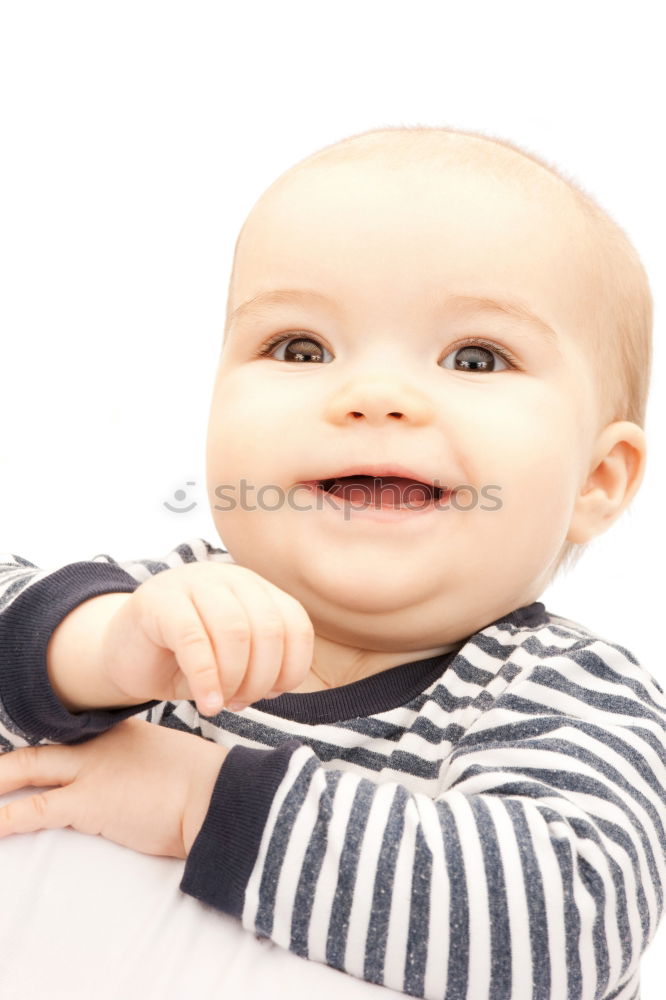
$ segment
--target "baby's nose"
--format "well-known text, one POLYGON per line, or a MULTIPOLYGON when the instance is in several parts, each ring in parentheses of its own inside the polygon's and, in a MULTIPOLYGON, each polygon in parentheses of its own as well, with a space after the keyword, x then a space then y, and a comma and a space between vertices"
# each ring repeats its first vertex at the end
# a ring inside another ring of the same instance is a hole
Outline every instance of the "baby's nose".
POLYGON ((364 418, 371 424, 381 425, 389 420, 399 420, 417 425, 427 424, 433 420, 435 415, 435 408, 426 394, 396 377, 378 377, 369 378, 360 378, 348 383, 337 392, 331 395, 326 406, 326 417, 332 422, 341 423, 364 418))

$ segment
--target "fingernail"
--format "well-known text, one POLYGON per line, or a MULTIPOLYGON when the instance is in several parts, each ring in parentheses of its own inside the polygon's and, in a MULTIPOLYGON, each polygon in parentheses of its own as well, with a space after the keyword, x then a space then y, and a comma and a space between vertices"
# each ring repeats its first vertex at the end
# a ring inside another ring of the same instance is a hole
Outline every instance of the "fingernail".
POLYGON ((277 690, 271 690, 266 696, 265 694, 265 698, 270 699, 274 698, 279 697, 281 696, 282 692, 277 690))
POLYGON ((244 703, 240 701, 231 701, 228 706, 229 709, 235 711, 240 711, 248 707, 247 703, 244 703))
POLYGON ((222 697, 217 693, 211 692, 204 699, 203 703, 205 714, 215 714, 223 708, 224 703, 222 697))

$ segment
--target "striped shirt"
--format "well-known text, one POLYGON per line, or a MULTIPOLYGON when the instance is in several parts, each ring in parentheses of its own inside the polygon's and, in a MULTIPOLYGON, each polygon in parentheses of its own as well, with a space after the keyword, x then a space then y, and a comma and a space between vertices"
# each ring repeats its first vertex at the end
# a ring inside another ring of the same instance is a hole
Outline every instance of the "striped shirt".
POLYGON ((666 698, 661 687, 629 651, 534 603, 496 620, 441 655, 407 663, 336 689, 262 699, 240 713, 222 712, 211 720, 199 715, 192 701, 152 701, 125 709, 69 713, 54 695, 46 670, 46 645, 57 624, 82 601, 101 593, 131 592, 152 575, 194 561, 234 562, 229 553, 197 537, 161 558, 119 563, 109 555, 45 570, 16 555, 0 555, 0 750, 28 745, 83 742, 130 715, 201 736, 231 748, 219 772, 206 819, 185 863, 180 890, 241 920, 243 927, 299 955, 409 995, 438 1000, 633 1000, 638 997, 640 956, 653 937, 663 909, 666 880, 666 698))

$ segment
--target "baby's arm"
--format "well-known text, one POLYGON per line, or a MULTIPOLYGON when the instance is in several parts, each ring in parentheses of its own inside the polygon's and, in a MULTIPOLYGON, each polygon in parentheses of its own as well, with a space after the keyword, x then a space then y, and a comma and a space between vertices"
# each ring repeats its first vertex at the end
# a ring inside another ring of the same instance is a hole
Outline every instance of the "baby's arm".
MULTIPOLYGON (((127 702, 129 707, 107 711, 70 713, 54 692, 47 666, 49 643, 55 631, 71 612, 89 616, 94 597, 119 603, 139 587, 140 581, 116 563, 89 561, 69 564, 55 569, 42 569, 20 556, 0 555, 0 752, 27 745, 55 742, 76 742, 104 731, 120 720, 148 709, 157 702, 137 707, 127 702)), ((90 652, 87 648, 82 656, 74 658, 85 668, 90 652)))
POLYGON ((247 704, 298 685, 311 668, 314 628, 300 602, 248 568, 211 562, 195 562, 152 575, 129 594, 78 595, 78 606, 72 595, 78 574, 102 569, 89 563, 72 564, 44 579, 34 580, 6 606, 0 618, 0 646, 4 663, 0 680, 0 690, 8 716, 33 739, 44 735, 59 742, 71 742, 73 737, 94 735, 123 718, 164 700, 196 700, 201 715, 213 716, 236 699, 247 704), (43 593, 59 575, 70 607, 53 609, 43 593), (36 713, 44 708, 55 724, 40 731, 36 713), (32 644, 21 642, 34 622, 36 629, 32 644))
MULTIPOLYGON (((188 856, 181 890, 240 919, 246 929, 302 956, 411 995, 429 998, 505 997, 514 1000, 601 1000, 632 1000, 636 995, 640 956, 654 935, 663 910, 666 881, 666 699, 660 689, 617 648, 600 642, 576 653, 578 662, 561 662, 555 645, 544 653, 549 664, 515 672, 510 684, 500 675, 484 688, 478 709, 467 694, 486 673, 463 661, 447 690, 433 704, 433 721, 448 710, 454 752, 447 752, 445 733, 423 715, 411 754, 397 751, 393 781, 389 761, 368 752, 366 768, 384 766, 377 782, 356 773, 352 764, 329 761, 325 732, 288 740, 275 749, 233 746, 220 772, 203 827, 188 856), (439 772, 440 788, 434 799, 400 781, 400 770, 428 780, 439 772)), ((389 717, 374 726, 391 734, 389 717)))

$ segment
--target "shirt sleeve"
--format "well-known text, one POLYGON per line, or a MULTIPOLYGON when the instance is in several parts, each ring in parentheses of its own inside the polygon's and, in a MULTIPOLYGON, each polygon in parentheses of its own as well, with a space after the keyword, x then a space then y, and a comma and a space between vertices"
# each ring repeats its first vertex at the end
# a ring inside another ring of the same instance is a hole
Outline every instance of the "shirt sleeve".
POLYGON ((577 651, 574 675, 540 665, 496 699, 441 763, 441 788, 436 797, 412 791, 385 772, 372 781, 335 761, 324 763, 303 739, 288 739, 275 750, 234 746, 221 768, 205 821, 188 857, 180 889, 207 904, 240 918, 244 927, 305 958, 327 964, 359 978, 429 1000, 535 1000, 633 1000, 638 994, 639 958, 654 935, 662 913, 666 868, 666 698, 649 675, 625 672, 617 646, 577 651))
POLYGON ((122 709, 70 713, 57 698, 48 679, 46 654, 48 642, 54 630, 67 614, 84 601, 104 593, 133 592, 141 583, 115 562, 74 562, 54 570, 42 570, 20 556, 2 555, 0 559, 0 753, 19 747, 44 743, 78 743, 91 738, 125 718, 138 714, 161 703, 152 701, 122 709))

